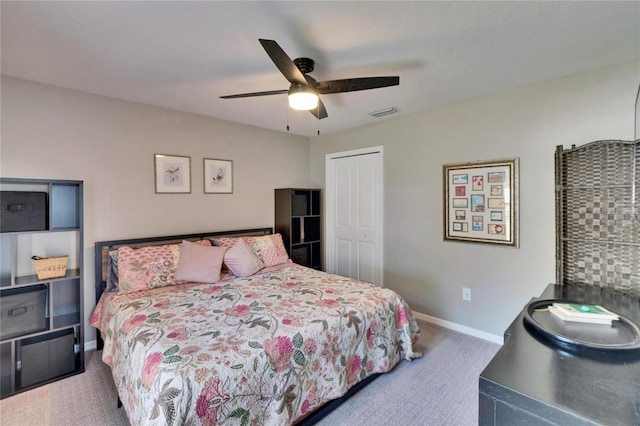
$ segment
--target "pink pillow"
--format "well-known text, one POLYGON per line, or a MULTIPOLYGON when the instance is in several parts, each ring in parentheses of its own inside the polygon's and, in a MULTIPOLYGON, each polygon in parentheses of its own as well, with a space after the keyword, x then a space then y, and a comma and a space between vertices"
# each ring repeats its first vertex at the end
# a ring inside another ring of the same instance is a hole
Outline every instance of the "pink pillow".
POLYGON ((220 238, 216 240, 219 246, 226 247, 232 247, 236 241, 241 239, 249 245, 253 251, 267 267, 271 266, 275 266, 289 261, 289 257, 285 248, 280 234, 273 234, 264 236, 252 237, 220 238))
POLYGON ((254 274, 265 266, 263 262, 258 258, 249 245, 247 245, 243 239, 238 238, 235 243, 231 248, 227 249, 224 255, 224 263, 233 274, 239 277, 246 277, 254 274))
POLYGON ((244 239, 263 262, 264 262, 265 266, 275 266, 287 262, 289 258, 282 239, 281 235, 279 234, 268 235, 257 237, 245 237, 244 239))
POLYGON ((127 293, 168 286, 176 284, 174 274, 179 260, 180 252, 180 246, 176 244, 144 247, 135 250, 129 247, 122 247, 118 248, 118 263, 119 293, 127 293))
POLYGON ((179 262, 175 272, 175 279, 180 281, 210 283, 217 283, 220 279, 220 275, 224 254, 227 249, 223 247, 213 247, 187 241, 183 241, 181 249, 179 262))
POLYGON ((217 246, 229 248, 233 247, 238 240, 242 239, 242 237, 224 237, 220 238, 215 238, 215 243, 217 246))
POLYGON ((192 242, 195 244, 201 245, 202 246, 211 247, 212 245, 211 240, 207 239, 202 239, 204 240, 199 240, 192 242))

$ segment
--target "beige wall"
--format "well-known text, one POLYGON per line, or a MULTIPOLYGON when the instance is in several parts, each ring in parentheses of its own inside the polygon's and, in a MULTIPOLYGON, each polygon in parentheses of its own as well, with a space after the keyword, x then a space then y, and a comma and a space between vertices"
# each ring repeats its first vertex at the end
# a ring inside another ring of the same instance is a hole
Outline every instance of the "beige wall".
POLYGON ((556 145, 571 146, 604 139, 632 139, 634 128, 634 104, 640 78, 640 63, 635 62, 479 98, 342 132, 312 138, 310 150, 310 174, 312 182, 324 187, 325 154, 372 146, 384 145, 385 242, 384 283, 407 299, 414 310, 440 319, 499 336, 530 298, 539 295, 546 285, 555 281, 554 176, 554 153, 556 145), (510 157, 520 157, 520 249, 473 243, 443 242, 442 164, 510 157), (472 288, 472 302, 462 301, 462 287, 472 288))
MULTIPOLYGON (((89 315, 95 303, 94 290, 93 246, 96 241, 154 235, 160 235, 270 226, 274 223, 273 188, 308 185, 309 142, 307 138, 276 132, 195 115, 58 88, 2 76, 0 176, 11 177, 84 180, 85 186, 85 318, 89 315), (154 152, 191 156, 192 194, 154 194, 154 152), (234 193, 224 195, 203 193, 203 157, 234 160, 234 193)), ((87 327, 86 341, 95 340, 94 328, 87 327)))
MULTIPOLYGON (((632 139, 635 97, 640 79, 640 63, 636 62, 500 93, 399 118, 393 118, 360 128, 309 139, 195 115, 107 98, 2 76, 0 176, 14 177, 76 179, 85 181, 85 317, 93 307, 93 244, 97 240, 273 225, 273 187, 324 186, 324 154, 383 144, 385 159, 385 285, 401 293, 416 311, 494 335, 500 335, 525 303, 555 279, 555 261, 553 155, 556 145, 571 146, 602 139, 632 139), (442 164, 509 157, 520 157, 520 249, 442 241, 442 164), (153 153, 186 155, 192 157, 192 194, 156 195, 153 188, 153 153), (202 191, 202 157, 234 160, 234 195, 205 195, 202 191), (461 287, 472 288, 472 302, 462 302, 461 287)), ((95 339, 93 328, 87 327, 87 342, 95 339)))

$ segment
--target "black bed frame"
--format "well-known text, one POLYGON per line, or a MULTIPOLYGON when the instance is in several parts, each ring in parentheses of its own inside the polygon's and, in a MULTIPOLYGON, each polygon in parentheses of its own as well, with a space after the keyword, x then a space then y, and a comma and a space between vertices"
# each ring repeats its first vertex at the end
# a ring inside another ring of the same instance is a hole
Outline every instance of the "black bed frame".
POLYGON ((214 238, 244 236, 268 235, 273 233, 273 228, 255 228, 251 229, 209 232, 178 235, 138 238, 104 241, 99 241, 95 243, 95 287, 96 303, 97 303, 106 287, 106 281, 104 277, 103 269, 106 265, 106 257, 109 251, 123 246, 138 247, 153 245, 179 243, 185 240, 192 241, 196 241, 214 238))
MULTIPOLYGON (((95 286, 96 304, 106 288, 106 281, 103 274, 103 270, 106 266, 108 252, 122 246, 139 247, 153 245, 179 243, 185 240, 196 241, 214 238, 265 235, 273 234, 273 228, 260 228, 224 231, 154 237, 101 241, 95 243, 95 286)), ((329 414, 361 389, 380 376, 379 372, 368 377, 354 386, 342 397, 329 401, 296 423, 297 426, 309 426, 313 425, 329 414)), ((101 350, 103 346, 103 341, 98 331, 97 336, 97 350, 101 350)), ((122 405, 118 396, 117 405, 119 409, 122 405)))

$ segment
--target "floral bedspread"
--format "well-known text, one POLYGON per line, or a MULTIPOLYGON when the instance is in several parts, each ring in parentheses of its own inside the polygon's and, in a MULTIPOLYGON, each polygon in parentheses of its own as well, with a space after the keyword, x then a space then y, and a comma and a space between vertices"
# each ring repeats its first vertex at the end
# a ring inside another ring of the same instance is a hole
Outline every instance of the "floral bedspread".
POLYGON ((132 425, 198 424, 279 425, 292 424, 326 402, 341 396, 353 385, 374 373, 387 372, 403 359, 412 359, 421 355, 412 348, 419 335, 419 329, 411 312, 404 300, 391 290, 289 263, 246 278, 226 277, 218 284, 185 284, 128 294, 104 294, 91 316, 90 323, 101 331, 105 343, 102 358, 112 369, 113 378, 130 421, 132 425))

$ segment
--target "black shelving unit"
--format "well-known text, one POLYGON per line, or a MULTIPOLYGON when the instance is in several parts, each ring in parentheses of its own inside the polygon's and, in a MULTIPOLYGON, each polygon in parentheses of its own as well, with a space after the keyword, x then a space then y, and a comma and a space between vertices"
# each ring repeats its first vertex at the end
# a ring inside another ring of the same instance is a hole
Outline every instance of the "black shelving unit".
POLYGON ((285 188, 275 190, 275 232, 282 234, 286 249, 293 262, 316 269, 322 269, 322 262, 321 209, 321 189, 285 188))
MULTIPOLYGON (((7 201, 15 192, 44 194, 45 201, 42 224, 30 229, 29 224, 21 223, 22 214, 16 214, 15 231, 5 224, 0 233, 1 255, 0 282, 0 300, 2 304, 2 321, 13 321, 11 333, 4 326, 0 335, 0 397, 4 398, 20 392, 76 374, 84 372, 83 245, 83 181, 10 178, 0 178, 0 199, 5 198, 2 206, 4 218, 16 212, 37 209, 27 203, 10 205, 7 201), (66 276, 39 280, 32 259, 32 255, 47 257, 69 255, 66 276), (20 303, 25 306, 12 307, 10 299, 20 293, 20 303)), ((33 211, 25 216, 33 217, 33 211)))

